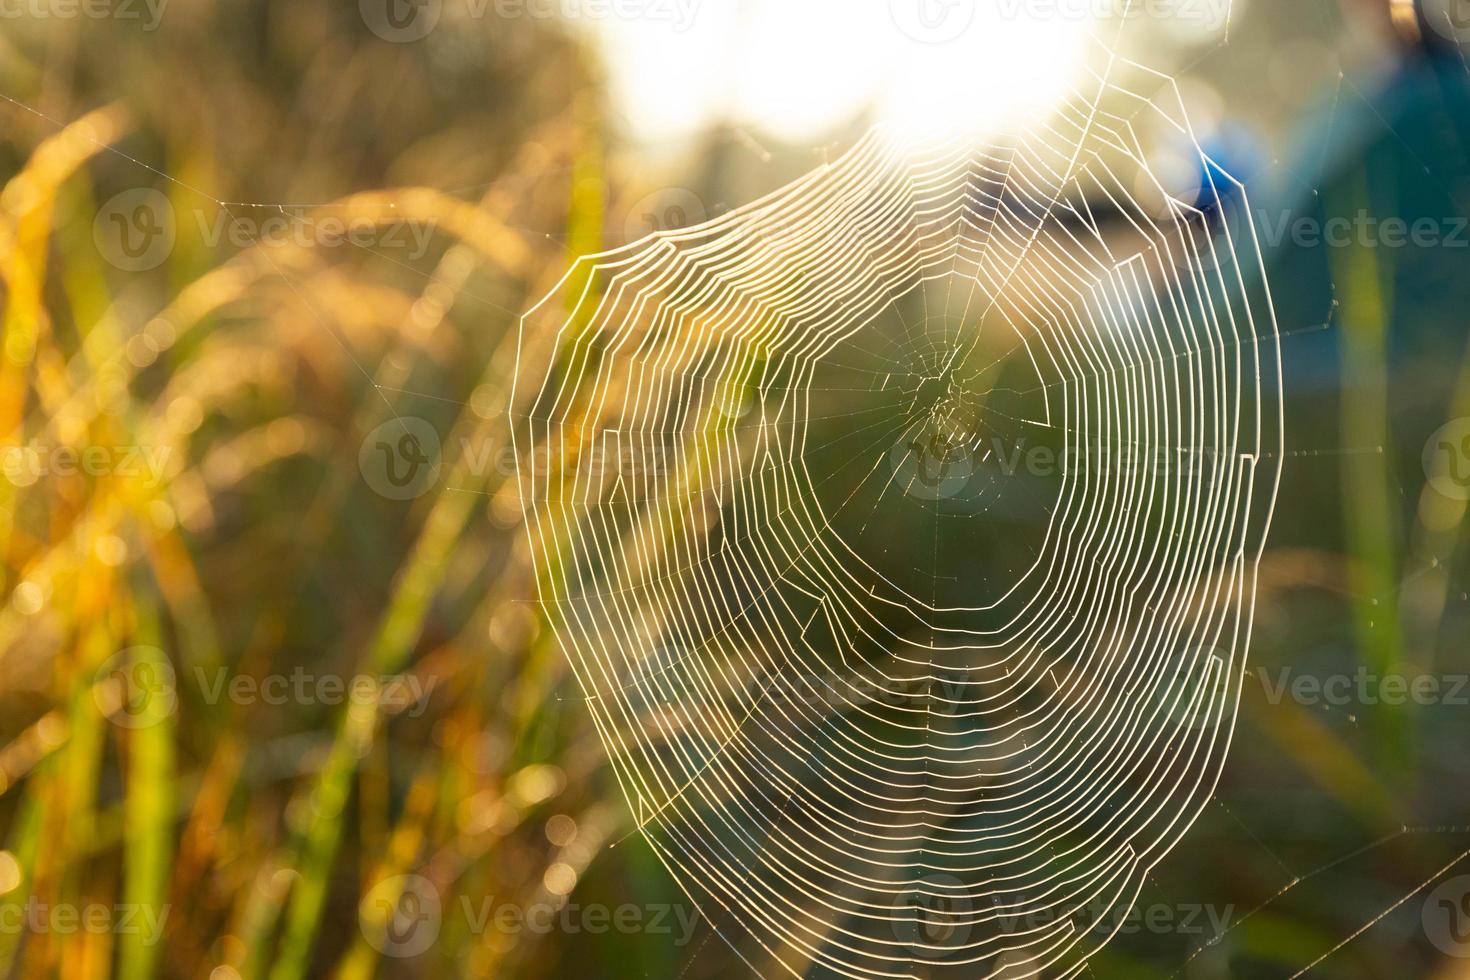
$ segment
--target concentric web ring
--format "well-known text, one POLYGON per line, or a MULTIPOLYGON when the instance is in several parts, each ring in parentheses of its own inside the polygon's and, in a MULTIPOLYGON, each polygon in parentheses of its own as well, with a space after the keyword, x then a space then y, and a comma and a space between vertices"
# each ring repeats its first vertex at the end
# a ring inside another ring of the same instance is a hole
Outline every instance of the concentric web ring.
POLYGON ((1003 135, 917 143, 877 130, 838 161, 751 205, 704 224, 582 259, 523 322, 518 384, 536 389, 531 410, 513 420, 521 487, 542 596, 640 830, 672 873, 758 972, 878 977, 1072 975, 1110 937, 1153 866, 1181 837, 1212 794, 1230 741, 1250 629, 1256 565, 1276 493, 1282 435, 1277 332, 1243 188, 1197 148, 1171 79, 1112 56, 1056 115, 1003 135), (1193 147, 1205 185, 1198 199, 1175 199, 1148 170, 1143 133, 1163 131, 1193 147))

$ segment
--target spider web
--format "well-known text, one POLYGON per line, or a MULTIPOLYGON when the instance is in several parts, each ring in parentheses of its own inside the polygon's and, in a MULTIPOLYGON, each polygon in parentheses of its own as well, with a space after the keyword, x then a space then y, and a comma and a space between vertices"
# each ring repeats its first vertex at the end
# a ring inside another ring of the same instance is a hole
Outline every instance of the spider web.
POLYGON ((1231 738, 1251 624, 1256 566, 1276 492, 1282 443, 1278 337, 1244 189, 1197 147, 1172 80, 1104 50, 1081 89, 1054 115, 1007 132, 920 142, 877 128, 842 157, 762 200, 703 224, 581 259, 523 321, 514 425, 521 490, 540 591, 641 833, 706 914, 764 949, 758 971, 856 976, 1074 974, 1107 940, 1151 868, 1181 837, 1212 794, 1231 738), (1162 125, 1193 146, 1205 186, 1198 200, 1173 197, 1149 170, 1141 132, 1162 125))
MULTIPOLYGON (((685 886, 771 952, 763 967, 870 975, 929 973, 946 964, 1008 977, 1075 970, 1107 938, 1086 928, 1181 837, 1212 788, 1230 736, 1250 620, 1256 558, 1274 500, 1281 444, 1276 323, 1265 298, 1251 299, 1260 261, 1243 189, 1194 146, 1208 186, 1200 198, 1173 201, 1146 165, 1134 127, 1163 124, 1194 141, 1169 79, 1115 59, 1057 117, 1005 135, 916 146, 876 132, 840 162, 727 218, 582 260, 523 324, 523 339, 548 331, 561 339, 552 361, 523 346, 519 395, 538 395, 531 413, 514 415, 523 492, 542 589, 644 834, 685 886)), ((228 210, 228 203, 128 156, 141 169, 228 210)), ((1425 887, 1419 886, 1311 963, 1305 973, 1425 887)), ((1372 846, 1412 833, 1464 833, 1445 826, 1400 829, 1372 846)), ((1341 96, 1367 98, 1340 73, 1330 119, 1341 96)), ((1333 863, 1291 880, 1259 909, 1333 863)), ((59 127, 60 123, 7 95, 0 98, 59 127)))

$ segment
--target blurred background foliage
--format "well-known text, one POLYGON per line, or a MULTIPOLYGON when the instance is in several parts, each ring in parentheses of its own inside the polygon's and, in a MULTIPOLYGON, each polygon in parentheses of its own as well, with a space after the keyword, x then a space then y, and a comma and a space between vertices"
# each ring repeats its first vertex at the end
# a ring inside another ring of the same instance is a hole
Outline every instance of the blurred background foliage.
MULTIPOLYGON (((173 0, 156 32, 110 18, 7 17, 0 38, 0 269, 4 325, 0 423, 6 451, 39 450, 50 469, 0 479, 0 904, 153 909, 162 935, 135 929, 0 928, 0 964, 20 977, 590 976, 723 976, 747 968, 704 924, 693 935, 479 928, 460 910, 484 904, 680 905, 683 899, 635 833, 562 657, 535 605, 505 424, 521 311, 555 284, 570 257, 751 200, 846 145, 868 120, 862 112, 797 141, 717 118, 670 145, 642 140, 607 80, 606 52, 588 32, 536 17, 447 21, 424 43, 386 44, 352 4, 173 0), (358 465, 368 434, 399 415, 428 420, 446 448, 432 492, 401 501, 377 493, 358 465), (177 240, 157 267, 131 272, 112 263, 93 232, 104 203, 143 188, 163 194, 177 222, 177 240), (208 677, 262 679, 301 670, 319 677, 399 677, 386 696, 350 704, 209 697, 208 677), (442 906, 436 942, 410 957, 381 934, 402 881, 428 882, 442 906), (275 215, 297 228, 351 221, 432 231, 423 250, 263 235, 275 215), (121 464, 126 450, 159 462, 157 472, 121 464), (105 466, 75 464, 97 446, 105 466)), ((1311 247, 1268 242, 1288 366, 1289 457, 1262 589, 1252 661, 1259 671, 1436 673, 1469 670, 1463 507, 1427 487, 1419 451, 1438 425, 1470 413, 1466 251, 1311 247)), ((1143 929, 1124 934, 1092 967, 1097 977, 1286 977, 1313 961, 1444 868, 1468 843, 1470 709, 1452 704, 1332 708, 1269 700, 1248 681, 1236 745, 1217 803, 1156 876, 1143 902, 1207 905, 1237 924, 1223 937, 1143 929)), ((1241 4, 1227 41, 1139 29, 1135 54, 1178 75, 1216 154, 1251 181, 1252 200, 1272 214, 1462 216, 1470 196, 1470 76, 1460 52, 1393 27, 1387 2, 1241 4)), ((1470 976, 1424 937, 1419 901, 1407 900, 1330 958, 1319 975, 1347 977, 1470 976)))

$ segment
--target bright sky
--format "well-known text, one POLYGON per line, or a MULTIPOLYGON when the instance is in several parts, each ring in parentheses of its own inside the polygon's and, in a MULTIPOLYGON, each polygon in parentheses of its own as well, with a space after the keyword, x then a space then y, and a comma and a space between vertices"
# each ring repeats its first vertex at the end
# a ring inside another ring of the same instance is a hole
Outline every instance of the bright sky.
POLYGON ((1074 69, 1106 0, 604 0, 610 12, 597 18, 619 111, 639 136, 656 141, 678 139, 719 118, 793 141, 812 139, 871 105, 878 120, 922 131, 932 126, 989 125, 1051 104, 1074 83, 1074 69))

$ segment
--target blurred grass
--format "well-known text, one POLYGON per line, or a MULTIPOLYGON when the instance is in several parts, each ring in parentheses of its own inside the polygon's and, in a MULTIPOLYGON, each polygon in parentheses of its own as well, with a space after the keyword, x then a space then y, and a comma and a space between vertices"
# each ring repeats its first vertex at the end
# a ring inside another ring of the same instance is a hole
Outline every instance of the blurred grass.
MULTIPOLYGON (((6 356, 0 362, 0 422, 7 450, 133 447, 165 462, 161 479, 106 470, 0 481, 0 532, 10 600, 0 611, 0 825, 4 828, 0 901, 131 907, 162 917, 161 936, 140 930, 0 930, 0 962, 12 976, 366 977, 383 972, 547 973, 560 955, 547 937, 469 930, 449 912, 459 897, 563 901, 564 881, 545 879, 554 864, 581 875, 602 842, 625 834, 584 717, 559 708, 566 667, 535 612, 515 490, 503 453, 519 311, 560 277, 569 254, 600 249, 612 199, 600 133, 606 123, 582 44, 534 19, 473 35, 478 48, 386 45, 367 35, 353 13, 266 2, 223 11, 179 2, 157 37, 128 37, 114 24, 59 22, 0 46, 5 121, 0 226, 6 356), (299 664, 324 677, 415 675, 427 704, 210 703, 196 681, 221 666, 235 679, 287 674, 299 664), (381 499, 357 472, 362 438, 383 421, 409 415, 431 420, 446 447, 441 476, 429 493, 410 502, 381 499), (111 266, 91 240, 100 202, 137 187, 162 191, 178 218, 178 240, 157 270, 130 273, 111 266), (444 937, 422 958, 384 963, 366 896, 402 873, 430 881, 445 908, 444 937), (329 218, 432 228, 425 256, 285 240, 210 243, 200 231, 221 218, 248 238, 279 212, 306 228, 329 218), (324 202, 286 211, 214 201, 324 202), (553 843, 542 829, 551 815, 574 821, 553 843)), ((668 956, 616 935, 629 966, 668 956)))
MULTIPOLYGON (((1397 598, 1402 573, 1397 561, 1402 549, 1401 521, 1391 495, 1390 471, 1381 458, 1392 442, 1389 430, 1389 314, 1394 283, 1393 252, 1357 244, 1332 250, 1334 280, 1343 283, 1344 297, 1340 310, 1345 374, 1356 381, 1352 397, 1342 399, 1340 431, 1343 447, 1379 447, 1377 452, 1349 452, 1343 456, 1342 478, 1345 497, 1345 534, 1353 565, 1353 614, 1358 648, 1365 667, 1382 678, 1405 668, 1397 598)), ((1401 786, 1409 785, 1414 775, 1409 704, 1376 714, 1377 768, 1401 786)), ((1368 174, 1362 170, 1350 175, 1333 205, 1339 213, 1369 213, 1368 174)), ((1391 206, 1372 213, 1392 212, 1391 206)))

